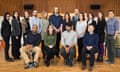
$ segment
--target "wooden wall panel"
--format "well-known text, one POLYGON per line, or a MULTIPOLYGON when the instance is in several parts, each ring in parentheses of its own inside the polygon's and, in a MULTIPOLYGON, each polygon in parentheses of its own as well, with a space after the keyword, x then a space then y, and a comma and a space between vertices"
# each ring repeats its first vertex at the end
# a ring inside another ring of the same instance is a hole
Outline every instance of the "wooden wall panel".
POLYGON ((70 12, 73 12, 75 8, 77 8, 81 10, 79 11, 86 12, 94 12, 96 15, 97 11, 93 10, 90 9, 90 5, 93 4, 99 4, 101 5, 101 9, 106 15, 107 13, 107 11, 111 9, 115 10, 116 15, 120 15, 120 10, 119 3, 120 5, 120 0, 0 0, 0 15, 4 15, 2 14, 7 11, 11 12, 15 10, 18 10, 22 13, 24 10, 23 5, 26 4, 34 4, 34 9, 37 9, 39 13, 40 12, 44 10, 50 12, 52 12, 53 8, 53 7, 57 6, 59 7, 61 12, 63 13, 64 12, 68 12, 66 11, 70 12))
POLYGON ((6 12, 8 12, 6 11, 11 12, 11 15, 14 10, 22 11, 23 9, 22 8, 23 0, 0 0, 0 15, 3 15, 5 11, 6 12))
POLYGON ((52 11, 55 6, 59 7, 61 12, 68 12, 66 11, 72 12, 74 8, 75 10, 76 6, 76 1, 74 0, 47 0, 48 4, 48 11, 51 12, 52 12, 52 11))

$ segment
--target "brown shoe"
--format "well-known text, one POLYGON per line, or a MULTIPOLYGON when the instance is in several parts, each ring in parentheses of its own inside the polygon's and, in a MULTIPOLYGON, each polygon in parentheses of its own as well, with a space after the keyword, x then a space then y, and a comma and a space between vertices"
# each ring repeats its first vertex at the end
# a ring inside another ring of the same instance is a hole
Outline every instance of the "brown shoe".
POLYGON ((84 70, 86 69, 86 66, 84 65, 83 64, 81 69, 84 70))
POLYGON ((93 70, 93 67, 89 67, 88 70, 90 72, 93 70))

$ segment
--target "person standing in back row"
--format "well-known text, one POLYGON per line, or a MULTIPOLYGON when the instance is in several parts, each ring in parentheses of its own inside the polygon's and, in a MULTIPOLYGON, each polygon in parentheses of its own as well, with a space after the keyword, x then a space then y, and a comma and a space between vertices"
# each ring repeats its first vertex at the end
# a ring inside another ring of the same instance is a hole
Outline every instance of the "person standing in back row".
POLYGON ((20 54, 19 50, 21 46, 21 39, 22 31, 22 27, 20 21, 20 19, 18 11, 14 11, 13 13, 12 26, 12 54, 15 60, 19 60, 20 58, 20 54))
POLYGON ((80 13, 79 16, 79 18, 76 25, 77 38, 78 52, 78 57, 77 61, 80 62, 81 60, 81 54, 83 47, 83 38, 86 31, 87 24, 84 20, 83 13, 80 13))
POLYGON ((75 30, 76 24, 79 18, 79 9, 74 9, 74 16, 72 18, 73 26, 73 30, 75 30))
POLYGON ((97 62, 103 62, 104 51, 104 47, 105 35, 105 30, 106 22, 103 12, 99 11, 101 12, 98 12, 98 15, 96 28, 96 32, 99 36, 99 44, 98 49, 99 49, 98 53, 97 62))
POLYGON ((41 37, 42 41, 42 49, 43 59, 45 59, 44 46, 44 37, 47 31, 47 28, 49 24, 48 17, 48 13, 44 11, 42 13, 41 25, 42 25, 41 37))
POLYGON ((56 42, 57 53, 56 54, 57 58, 60 58, 59 53, 60 49, 60 45, 61 35, 63 23, 63 21, 62 17, 59 13, 59 8, 58 7, 54 7, 53 15, 50 16, 49 20, 50 24, 53 24, 55 29, 57 33, 57 37, 56 42))
POLYGON ((21 24, 22 24, 22 28, 23 38, 24 43, 25 41, 25 37, 26 39, 27 33, 31 32, 30 31, 30 27, 29 20, 29 13, 30 12, 26 11, 24 13, 24 19, 23 17, 21 24))
POLYGON ((37 25, 38 29, 38 33, 41 33, 42 28, 41 23, 41 21, 37 16, 38 13, 37 10, 33 10, 33 14, 32 12, 33 16, 29 18, 31 19, 29 21, 30 25, 30 30, 32 30, 32 26, 35 25, 37 25))
POLYGON ((109 10, 108 15, 109 18, 107 22, 106 29, 106 33, 107 37, 106 38, 106 42, 108 53, 108 60, 106 60, 106 63, 110 64, 114 64, 115 60, 115 41, 118 34, 119 26, 119 24, 116 18, 114 17, 115 15, 113 10, 109 10))
POLYGON ((9 44, 11 33, 11 26, 9 22, 10 16, 10 15, 7 11, 4 15, 4 18, 2 22, 1 30, 1 34, 5 42, 5 53, 4 51, 5 55, 5 60, 9 62, 13 62, 13 59, 9 57, 9 52, 10 44, 9 44))

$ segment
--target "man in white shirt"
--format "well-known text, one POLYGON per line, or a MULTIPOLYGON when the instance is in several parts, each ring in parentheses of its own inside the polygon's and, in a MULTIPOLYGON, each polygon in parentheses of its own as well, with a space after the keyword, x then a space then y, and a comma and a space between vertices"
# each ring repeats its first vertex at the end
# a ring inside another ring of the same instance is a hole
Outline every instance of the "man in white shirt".
POLYGON ((33 16, 29 18, 31 19, 29 21, 30 25, 30 28, 31 30, 33 25, 37 25, 38 29, 38 33, 41 33, 42 26, 41 25, 41 21, 37 16, 38 13, 37 10, 33 10, 33 14, 32 12, 33 16))
POLYGON ((61 55, 64 57, 66 65, 70 66, 74 65, 71 63, 73 62, 73 58, 74 58, 76 54, 76 50, 75 46, 77 42, 77 38, 76 31, 75 33, 72 29, 72 25, 70 24, 66 24, 66 32, 65 30, 62 34, 62 46, 63 48, 61 50, 61 55))

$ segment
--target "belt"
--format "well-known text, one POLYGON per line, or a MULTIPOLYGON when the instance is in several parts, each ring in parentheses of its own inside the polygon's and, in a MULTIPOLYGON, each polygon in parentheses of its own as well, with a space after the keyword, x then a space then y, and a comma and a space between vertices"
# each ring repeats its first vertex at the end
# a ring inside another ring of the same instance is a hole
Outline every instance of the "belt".
POLYGON ((106 35, 109 36, 114 36, 114 33, 113 35, 111 34, 106 35))

